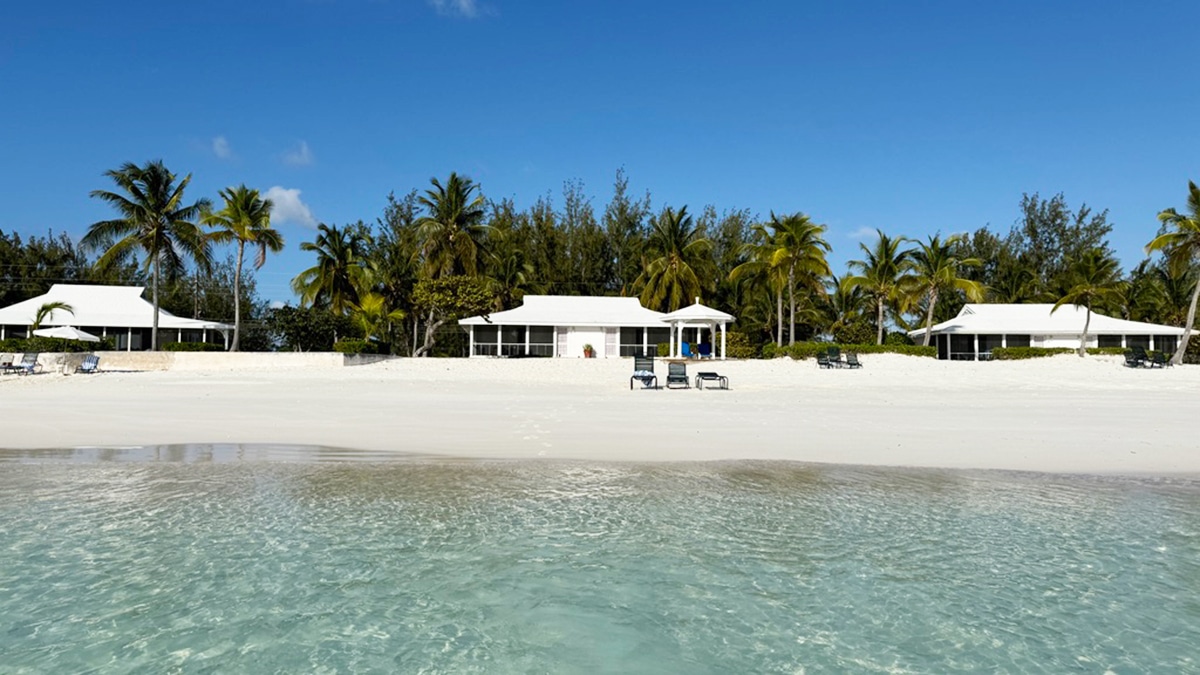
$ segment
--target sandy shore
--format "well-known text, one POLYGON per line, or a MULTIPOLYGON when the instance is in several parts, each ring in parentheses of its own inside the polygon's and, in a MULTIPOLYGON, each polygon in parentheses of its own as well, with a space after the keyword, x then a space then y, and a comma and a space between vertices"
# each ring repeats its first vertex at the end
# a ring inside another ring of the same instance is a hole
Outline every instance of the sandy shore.
POLYGON ((1196 421, 1200 368, 1127 369, 1114 358, 1065 356, 1020 362, 968 363, 889 355, 867 355, 862 370, 820 370, 811 362, 783 360, 690 364, 689 373, 714 369, 731 378, 731 391, 629 389, 630 360, 406 359, 350 368, 222 370, 199 372, 105 372, 95 376, 46 374, 0 378, 0 404, 5 419, 0 447, 17 449, 205 443, 261 443, 313 445, 463 457, 592 459, 665 461, 690 460, 775 459, 833 463, 1094 473, 1200 473, 1200 425, 1196 421))

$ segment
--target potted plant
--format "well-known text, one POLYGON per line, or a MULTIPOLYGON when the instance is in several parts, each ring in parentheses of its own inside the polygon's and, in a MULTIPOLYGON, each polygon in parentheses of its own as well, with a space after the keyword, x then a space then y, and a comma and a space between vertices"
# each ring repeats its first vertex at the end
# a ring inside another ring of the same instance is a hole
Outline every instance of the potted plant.
POLYGON ((583 349, 585 358, 594 358, 595 352, 591 344, 584 344, 583 349))

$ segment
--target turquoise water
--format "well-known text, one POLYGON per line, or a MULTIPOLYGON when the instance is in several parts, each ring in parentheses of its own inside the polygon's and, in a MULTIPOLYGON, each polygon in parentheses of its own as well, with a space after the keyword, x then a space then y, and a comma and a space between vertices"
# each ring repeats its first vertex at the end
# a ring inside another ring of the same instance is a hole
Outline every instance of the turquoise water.
POLYGON ((7 673, 170 672, 641 673, 1050 671, 1200 673, 1200 480, 1111 478, 750 463, 624 465, 620 464, 411 460, 373 463, 368 453, 228 447, 0 453, 0 671, 7 673))

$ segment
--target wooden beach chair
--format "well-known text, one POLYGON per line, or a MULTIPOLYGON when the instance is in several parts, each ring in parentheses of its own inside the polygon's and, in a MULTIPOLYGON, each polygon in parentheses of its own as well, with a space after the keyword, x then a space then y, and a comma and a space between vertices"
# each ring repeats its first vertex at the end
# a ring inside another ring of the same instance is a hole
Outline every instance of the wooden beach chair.
POLYGON ((854 352, 849 352, 846 354, 845 365, 848 368, 861 368, 862 364, 859 360, 857 354, 854 352))

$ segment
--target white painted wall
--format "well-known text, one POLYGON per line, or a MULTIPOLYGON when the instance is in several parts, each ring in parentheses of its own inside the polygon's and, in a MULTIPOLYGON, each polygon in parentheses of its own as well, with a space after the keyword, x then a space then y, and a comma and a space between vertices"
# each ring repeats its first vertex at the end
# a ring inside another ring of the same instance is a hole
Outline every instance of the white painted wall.
POLYGON ((584 358, 584 344, 591 344, 595 350, 597 358, 604 358, 605 333, 603 327, 567 327, 567 348, 565 353, 559 354, 560 357, 569 358, 584 358))

